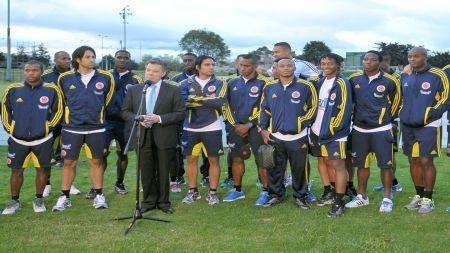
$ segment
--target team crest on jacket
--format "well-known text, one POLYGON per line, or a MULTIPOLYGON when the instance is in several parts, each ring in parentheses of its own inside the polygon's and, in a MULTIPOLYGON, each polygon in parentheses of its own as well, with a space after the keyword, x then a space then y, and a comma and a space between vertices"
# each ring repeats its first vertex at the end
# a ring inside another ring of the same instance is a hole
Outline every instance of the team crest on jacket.
POLYGON ((213 85, 208 87, 208 91, 211 92, 211 93, 216 91, 216 86, 213 85))
POLYGON ((104 88, 104 84, 101 82, 97 82, 95 86, 96 88, 100 90, 104 88))
POLYGON ((376 88, 377 91, 380 92, 380 93, 385 91, 385 86, 383 85, 378 85, 376 88))
POLYGON ((296 91, 294 91, 295 92, 292 92, 291 96, 293 97, 291 98, 298 99, 300 96, 300 92, 296 91))
POLYGON ((431 86, 429 82, 424 82, 421 84, 421 88, 424 90, 428 90, 430 87, 431 86))
POLYGON ((41 102, 39 103, 45 104, 49 102, 49 98, 46 96, 41 96, 39 100, 41 102))
POLYGON ((250 90, 252 94, 253 93, 257 93, 259 89, 258 88, 257 86, 252 86, 250 90))
POLYGON ((336 93, 332 93, 330 96, 330 100, 335 100, 336 96, 336 93))

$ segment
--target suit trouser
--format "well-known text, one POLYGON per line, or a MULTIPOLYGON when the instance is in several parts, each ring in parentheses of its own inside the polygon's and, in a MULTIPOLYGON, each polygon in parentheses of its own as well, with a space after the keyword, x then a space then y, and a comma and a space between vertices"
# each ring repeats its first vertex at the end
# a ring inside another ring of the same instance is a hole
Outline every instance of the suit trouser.
POLYGON ((286 192, 284 184, 284 178, 288 160, 291 166, 293 196, 296 198, 305 197, 307 194, 308 179, 307 160, 308 148, 307 150, 308 141, 308 137, 306 136, 293 141, 284 141, 271 136, 274 141, 276 155, 275 168, 267 170, 269 182, 269 193, 270 197, 284 197, 286 192))
POLYGON ((169 195, 169 175, 171 163, 175 158, 175 148, 161 149, 157 148, 152 133, 152 129, 146 129, 144 133, 144 141, 140 148, 140 165, 143 194, 142 207, 151 208, 156 206, 160 208, 167 206, 170 206, 169 195))

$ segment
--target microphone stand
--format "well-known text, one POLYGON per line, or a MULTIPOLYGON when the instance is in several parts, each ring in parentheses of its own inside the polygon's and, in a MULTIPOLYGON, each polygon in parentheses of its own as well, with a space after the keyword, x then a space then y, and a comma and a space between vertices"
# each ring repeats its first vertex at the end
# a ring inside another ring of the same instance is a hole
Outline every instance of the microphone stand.
MULTIPOLYGON (((113 220, 120 220, 133 219, 129 225, 125 231, 123 235, 127 235, 138 219, 150 220, 164 222, 168 223, 173 221, 158 218, 154 217, 143 217, 140 206, 140 197, 139 199, 140 191, 140 141, 141 127, 139 126, 140 122, 140 117, 135 117, 133 126, 125 148, 123 154, 127 154, 130 146, 132 137, 137 125, 136 140, 137 138, 136 147, 137 158, 136 167, 136 183, 135 202, 135 206, 134 215, 130 216, 116 218, 113 220)), ((148 85, 149 84, 145 84, 143 90, 140 101, 140 105, 136 114, 137 116, 141 115, 142 111, 142 106, 148 85)))

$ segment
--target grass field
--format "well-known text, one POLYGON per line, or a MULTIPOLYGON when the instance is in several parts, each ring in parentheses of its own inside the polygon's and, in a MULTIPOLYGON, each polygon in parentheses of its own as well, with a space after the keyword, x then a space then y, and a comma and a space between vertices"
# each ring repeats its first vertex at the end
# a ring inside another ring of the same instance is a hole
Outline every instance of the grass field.
MULTIPOLYGON (((437 159, 438 175, 435 192, 436 211, 428 215, 420 215, 402 208, 414 193, 406 161, 403 155, 398 154, 399 169, 397 175, 405 190, 396 194, 394 211, 390 214, 380 214, 377 209, 382 195, 369 190, 371 205, 358 209, 347 210, 344 216, 336 219, 326 218, 327 207, 317 207, 314 203, 310 210, 300 210, 294 204, 292 198, 280 205, 272 208, 261 208, 254 205, 257 195, 255 168, 249 160, 243 188, 247 198, 236 202, 210 206, 202 199, 192 205, 181 204, 181 200, 187 191, 184 185, 182 193, 171 194, 172 205, 177 211, 171 215, 165 214, 160 211, 151 211, 149 215, 173 220, 173 223, 164 223, 139 219, 127 237, 122 234, 131 221, 113 221, 114 218, 131 215, 134 209, 135 167, 135 155, 130 153, 130 163, 125 182, 131 191, 128 195, 117 195, 113 189, 115 178, 115 168, 107 168, 104 187, 110 208, 103 210, 94 210, 91 201, 84 198, 84 192, 90 188, 87 163, 83 157, 80 161, 75 185, 84 191, 82 195, 72 197, 72 207, 64 212, 33 213, 31 201, 34 197, 34 169, 27 169, 21 195, 22 208, 16 215, 0 216, 0 252, 450 252, 450 214, 444 210, 450 205, 450 158, 444 157, 437 159)), ((3 164, 0 171, 0 203, 6 203, 9 199, 9 169, 3 164)), ((54 168, 52 178, 53 192, 46 202, 48 210, 54 205, 59 194, 60 184, 60 168, 54 168)), ((321 195, 322 187, 318 175, 315 160, 312 164, 313 193, 321 195)), ((373 169, 369 185, 370 189, 379 182, 379 169, 373 169)), ((225 159, 222 159, 222 178, 226 177, 225 159)), ((6 157, 6 147, 0 147, 0 157, 6 157)), ((218 191, 221 198, 225 196, 226 190, 222 189, 218 191)), ((203 198, 207 192, 207 188, 200 188, 203 198)), ((115 155, 111 155, 109 164, 114 164, 115 155)))

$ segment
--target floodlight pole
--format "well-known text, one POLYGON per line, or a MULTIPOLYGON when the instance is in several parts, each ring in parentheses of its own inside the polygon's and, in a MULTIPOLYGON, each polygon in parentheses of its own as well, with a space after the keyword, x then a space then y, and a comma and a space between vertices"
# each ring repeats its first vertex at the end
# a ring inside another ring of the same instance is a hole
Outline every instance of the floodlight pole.
POLYGON ((99 37, 101 37, 101 45, 102 59, 101 57, 102 66, 100 66, 104 69, 105 69, 104 54, 104 48, 103 44, 104 46, 103 42, 104 38, 109 37, 106 35, 98 34, 99 37))
POLYGON ((10 0, 8 0, 7 3, 7 62, 6 81, 12 81, 12 65, 11 50, 11 46, 10 27, 10 0))
POLYGON ((129 16, 133 14, 130 11, 129 4, 122 9, 122 12, 118 13, 122 16, 124 27, 124 36, 123 45, 124 45, 122 49, 125 50, 126 50, 126 27, 127 23, 126 19, 128 15, 129 16))

